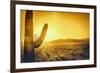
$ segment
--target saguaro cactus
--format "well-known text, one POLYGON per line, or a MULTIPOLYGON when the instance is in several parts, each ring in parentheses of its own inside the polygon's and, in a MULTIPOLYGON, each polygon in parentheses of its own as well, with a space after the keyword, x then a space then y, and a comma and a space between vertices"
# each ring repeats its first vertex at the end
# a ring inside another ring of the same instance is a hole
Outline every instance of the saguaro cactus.
POLYGON ((25 34, 24 38, 25 36, 24 43, 24 55, 23 53, 21 62, 34 62, 35 60, 35 48, 38 48, 42 43, 45 37, 47 31, 48 25, 49 24, 45 24, 43 28, 40 36, 38 40, 36 41, 34 41, 34 32, 33 28, 34 30, 33 26, 34 28, 33 19, 33 11, 31 10, 26 10, 25 21, 25 34))
POLYGON ((48 26, 48 24, 46 23, 43 28, 39 39, 38 38, 36 42, 35 40, 35 42, 34 45, 35 43, 35 48, 39 47, 42 43, 46 35, 47 30, 48 26))

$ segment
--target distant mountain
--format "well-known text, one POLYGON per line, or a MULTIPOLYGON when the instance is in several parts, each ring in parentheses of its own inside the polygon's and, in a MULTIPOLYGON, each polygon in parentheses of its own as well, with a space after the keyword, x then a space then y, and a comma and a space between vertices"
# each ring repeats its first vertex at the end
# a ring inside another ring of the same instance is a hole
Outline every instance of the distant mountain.
POLYGON ((84 38, 86 39, 59 39, 47 42, 48 43, 59 43, 72 42, 89 42, 89 38, 84 38))

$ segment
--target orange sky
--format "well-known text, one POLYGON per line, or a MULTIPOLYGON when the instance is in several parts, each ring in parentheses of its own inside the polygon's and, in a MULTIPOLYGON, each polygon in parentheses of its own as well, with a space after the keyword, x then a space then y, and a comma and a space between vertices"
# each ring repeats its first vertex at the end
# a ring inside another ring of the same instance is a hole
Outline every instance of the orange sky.
MULTIPOLYGON (((34 35, 35 35, 39 36, 43 27, 45 23, 48 23, 48 29, 47 34, 45 38, 44 42, 53 40, 58 39, 65 39, 69 38, 76 39, 89 38, 89 14, 87 13, 83 13, 67 12, 58 12, 42 11, 33 11, 33 17, 34 31, 34 35)), ((24 26, 25 22, 24 24, 25 15, 25 11, 21 11, 21 37, 22 39, 20 40, 23 40, 24 30, 24 26)))

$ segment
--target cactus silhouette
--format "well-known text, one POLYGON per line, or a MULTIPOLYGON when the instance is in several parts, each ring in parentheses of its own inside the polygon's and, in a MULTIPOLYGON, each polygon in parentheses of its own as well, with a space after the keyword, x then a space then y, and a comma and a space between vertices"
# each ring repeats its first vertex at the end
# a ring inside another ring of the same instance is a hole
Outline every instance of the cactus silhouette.
POLYGON ((34 30, 33 26, 34 28, 33 19, 33 11, 31 10, 26 10, 25 21, 25 34, 24 38, 25 36, 24 41, 24 55, 23 53, 21 62, 34 62, 35 60, 35 49, 41 46, 42 43, 45 37, 47 32, 48 24, 46 23, 43 28, 40 36, 35 42, 34 37, 34 32, 33 28, 34 30))
POLYGON ((38 48, 42 43, 45 37, 47 31, 48 25, 47 23, 46 23, 43 28, 39 39, 36 41, 35 41, 34 45, 35 43, 35 48, 38 48))

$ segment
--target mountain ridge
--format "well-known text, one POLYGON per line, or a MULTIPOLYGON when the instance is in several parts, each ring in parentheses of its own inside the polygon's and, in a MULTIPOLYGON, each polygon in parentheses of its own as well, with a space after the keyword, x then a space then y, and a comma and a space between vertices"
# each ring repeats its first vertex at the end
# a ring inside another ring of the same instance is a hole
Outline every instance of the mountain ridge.
POLYGON ((45 43, 57 43, 70 42, 89 42, 89 38, 86 38, 82 39, 59 39, 47 42, 45 43))

